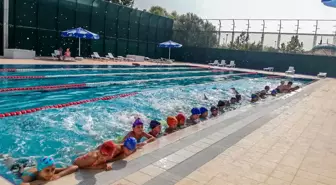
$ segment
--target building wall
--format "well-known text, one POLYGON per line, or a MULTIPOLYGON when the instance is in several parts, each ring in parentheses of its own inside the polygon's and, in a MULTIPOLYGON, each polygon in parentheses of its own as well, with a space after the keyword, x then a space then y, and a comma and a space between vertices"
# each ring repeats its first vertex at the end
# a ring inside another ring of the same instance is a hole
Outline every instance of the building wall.
POLYGON ((234 60, 238 68, 245 68, 261 70, 266 67, 274 67, 276 71, 283 72, 287 70, 289 66, 295 66, 296 73, 303 74, 312 75, 316 75, 320 72, 327 72, 329 77, 336 77, 336 57, 332 56, 316 56, 312 55, 292 54, 279 53, 265 52, 260 52, 244 51, 223 49, 211 48, 182 47, 184 48, 176 49, 172 50, 172 58, 179 61, 191 62, 195 63, 206 64, 212 61, 217 60, 226 60, 228 64, 229 60, 234 60))
POLYGON ((103 0, 10 0, 9 19, 9 48, 15 48, 35 50, 38 56, 49 56, 56 49, 62 47, 63 49, 70 48, 74 57, 78 54, 78 39, 60 37, 60 32, 72 28, 81 27, 100 35, 100 40, 81 40, 81 56, 89 56, 94 52, 104 55, 110 52, 117 56, 129 54, 137 54, 147 56, 153 58, 169 54, 164 50, 157 48, 157 44, 170 39, 172 34, 173 20, 165 17, 156 16, 149 13, 106 2, 103 0))

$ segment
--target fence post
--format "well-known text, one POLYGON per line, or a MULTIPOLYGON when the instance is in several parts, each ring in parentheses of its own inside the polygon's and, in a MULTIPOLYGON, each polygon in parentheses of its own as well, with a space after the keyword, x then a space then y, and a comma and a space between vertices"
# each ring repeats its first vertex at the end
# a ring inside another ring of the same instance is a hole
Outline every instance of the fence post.
POLYGON ((36 0, 35 3, 36 1, 36 29, 35 27, 36 31, 36 42, 35 40, 36 44, 36 49, 35 47, 36 54, 41 54, 39 48, 39 41, 38 43, 39 37, 38 38, 39 33, 38 35, 39 31, 39 6, 40 0, 36 0))
POLYGON ((281 32, 283 27, 282 26, 282 20, 280 20, 279 25, 279 29, 278 32, 279 30, 278 34, 277 45, 278 48, 280 48, 281 36, 281 32))
POLYGON ((155 54, 155 58, 156 57, 158 56, 157 51, 158 37, 158 27, 160 20, 162 17, 159 17, 157 20, 156 28, 155 39, 155 52, 154 50, 155 54))
POLYGON ((128 27, 127 37, 126 52, 126 56, 129 52, 129 48, 130 34, 130 30, 131 18, 131 14, 133 11, 133 10, 132 8, 130 12, 129 10, 129 14, 128 27))
POLYGON ((140 41, 140 31, 141 23, 141 19, 143 12, 144 11, 141 11, 138 21, 138 33, 137 37, 138 41, 137 48, 137 55, 139 55, 140 41))
POLYGON ((4 50, 8 48, 8 38, 9 40, 8 33, 8 29, 9 13, 9 0, 4 0, 3 9, 3 52, 4 54, 4 50))
POLYGON ((117 15, 117 23, 116 28, 117 26, 116 35, 116 56, 118 56, 118 45, 119 31, 119 17, 120 9, 123 7, 119 5, 115 5, 118 6, 117 15))
POLYGON ((146 47, 147 45, 146 50, 146 56, 148 56, 148 52, 149 38, 149 34, 148 33, 150 28, 150 24, 151 16, 154 14, 150 14, 149 17, 148 27, 147 32, 147 40, 146 47))

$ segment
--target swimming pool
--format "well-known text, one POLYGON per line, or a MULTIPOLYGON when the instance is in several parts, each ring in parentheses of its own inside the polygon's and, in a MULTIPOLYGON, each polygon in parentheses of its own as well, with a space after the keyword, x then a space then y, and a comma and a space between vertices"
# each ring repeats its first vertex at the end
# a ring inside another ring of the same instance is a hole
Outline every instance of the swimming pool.
MULTIPOLYGON (((117 139, 131 129, 131 124, 135 116, 140 115, 148 124, 151 119, 161 120, 180 111, 189 114, 190 108, 195 107, 216 105, 218 100, 228 99, 233 95, 229 88, 235 87, 243 96, 243 101, 237 107, 249 104, 248 100, 251 93, 261 90, 267 85, 274 89, 279 83, 280 78, 270 78, 265 75, 231 71, 214 70, 185 66, 148 66, 144 67, 108 66, 57 66, 46 65, 42 66, 4 66, 0 67, 0 94, 1 98, 0 111, 0 125, 1 139, 0 154, 5 154, 19 159, 24 158, 51 155, 62 164, 70 164, 72 159, 80 153, 90 150, 103 141, 110 139, 117 139), (204 99, 205 93, 209 100, 204 99)), ((13 181, 14 177, 2 163, 0 163, 0 174, 13 181)), ((303 86, 312 80, 296 79, 291 79, 295 85, 303 86)))

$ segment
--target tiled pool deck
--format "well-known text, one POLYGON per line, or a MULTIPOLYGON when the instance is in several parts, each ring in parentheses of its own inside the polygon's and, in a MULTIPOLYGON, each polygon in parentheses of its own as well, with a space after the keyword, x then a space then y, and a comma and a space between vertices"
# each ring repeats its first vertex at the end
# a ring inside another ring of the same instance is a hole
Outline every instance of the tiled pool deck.
MULTIPOLYGON (((112 171, 105 172, 99 171, 80 171, 75 174, 67 176, 57 181, 48 183, 48 185, 72 185, 76 184, 85 185, 162 185, 168 185, 172 184, 185 185, 217 184, 224 185, 336 185, 336 106, 333 106, 336 102, 336 79, 324 79, 307 86, 299 92, 287 95, 229 112, 218 118, 185 129, 160 139, 146 146, 130 157, 125 160, 114 163, 112 171)), ((6 184, 0 179, 0 185, 6 184)))

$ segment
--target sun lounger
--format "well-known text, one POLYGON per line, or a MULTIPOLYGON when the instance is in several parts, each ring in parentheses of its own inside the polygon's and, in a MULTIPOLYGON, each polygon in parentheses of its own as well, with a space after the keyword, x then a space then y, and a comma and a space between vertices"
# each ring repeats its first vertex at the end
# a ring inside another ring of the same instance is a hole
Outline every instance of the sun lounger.
POLYGON ((221 63, 217 66, 221 67, 225 67, 227 65, 225 60, 221 60, 221 63))
POLYGON ((262 69, 265 71, 271 71, 269 72, 274 71, 274 67, 269 67, 262 69))
POLYGON ((231 60, 233 61, 230 61, 230 64, 225 67, 235 67, 236 65, 235 66, 235 61, 231 60))
POLYGON ((116 59, 113 55, 112 53, 108 53, 108 55, 106 55, 106 57, 107 59, 116 60, 116 59))
POLYGON ((316 76, 322 78, 326 78, 327 77, 327 73, 322 72, 318 72, 320 73, 316 76))
POLYGON ((293 74, 295 74, 295 70, 293 66, 289 66, 289 69, 284 73, 289 74, 295 75, 293 74))
POLYGON ((218 60, 215 60, 213 63, 209 63, 209 65, 214 66, 218 66, 219 65, 218 60))
POLYGON ((104 57, 100 57, 98 53, 97 52, 93 52, 92 56, 91 54, 92 59, 108 59, 104 57))

